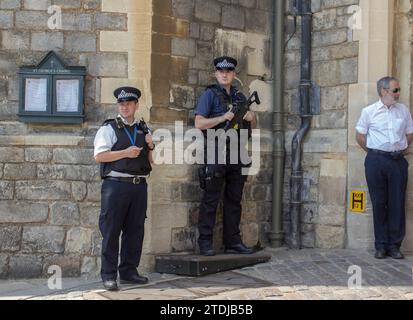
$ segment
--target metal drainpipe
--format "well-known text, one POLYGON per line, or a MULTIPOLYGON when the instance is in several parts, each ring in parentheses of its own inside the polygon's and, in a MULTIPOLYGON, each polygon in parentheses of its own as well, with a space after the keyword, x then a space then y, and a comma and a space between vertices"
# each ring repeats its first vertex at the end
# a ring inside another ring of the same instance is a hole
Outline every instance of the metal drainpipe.
POLYGON ((274 80, 273 95, 273 104, 274 108, 273 117, 273 168, 272 209, 271 230, 268 234, 270 243, 270 247, 277 248, 283 245, 284 232, 283 231, 283 196, 284 174, 285 152, 283 116, 284 114, 284 99, 283 95, 284 87, 284 49, 285 45, 284 41, 285 23, 285 0, 276 0, 273 6, 274 26, 274 30, 272 42, 272 49, 273 57, 272 72, 274 80))
POLYGON ((301 69, 300 94, 300 106, 301 126, 294 136, 292 143, 292 172, 290 182, 290 215, 291 219, 290 232, 290 247, 293 249, 301 249, 301 211, 302 199, 301 199, 303 180, 303 174, 301 162, 302 158, 302 147, 303 141, 311 126, 312 117, 310 103, 310 91, 312 86, 311 79, 311 33, 312 23, 311 0, 303 0, 298 2, 301 6, 298 11, 301 16, 301 30, 302 34, 301 39, 302 48, 301 49, 301 69))

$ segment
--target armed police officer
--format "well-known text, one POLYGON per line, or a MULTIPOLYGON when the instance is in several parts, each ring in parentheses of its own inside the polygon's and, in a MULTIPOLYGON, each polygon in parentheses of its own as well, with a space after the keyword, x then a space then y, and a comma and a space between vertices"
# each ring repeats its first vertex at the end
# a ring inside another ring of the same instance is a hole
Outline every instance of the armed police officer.
POLYGON ((152 153, 154 146, 151 135, 143 121, 136 123, 135 114, 139 106, 140 90, 132 87, 121 87, 114 91, 114 95, 117 100, 119 114, 116 119, 107 120, 97 132, 94 142, 94 152, 95 160, 101 164, 101 176, 103 180, 101 192, 101 213, 99 219, 99 226, 102 236, 101 277, 105 288, 109 290, 118 290, 117 275, 119 270, 120 284, 144 284, 148 282, 147 278, 139 275, 137 270, 140 260, 144 235, 144 225, 147 207, 147 186, 146 179, 151 171, 152 153), (120 258, 120 263, 118 266, 119 244, 119 238, 122 231, 120 258))
MULTIPOLYGON (((245 246, 242 241, 239 227, 241 216, 241 202, 246 176, 242 175, 242 163, 230 164, 228 151, 224 164, 217 163, 217 154, 214 155, 214 163, 205 162, 205 167, 201 169, 200 180, 204 179, 204 193, 200 208, 198 224, 199 236, 198 242, 201 255, 210 256, 216 255, 213 246, 213 231, 216 219, 216 212, 223 186, 224 188, 223 225, 223 240, 226 253, 245 254, 252 254, 253 250, 245 246)), ((246 97, 232 85, 236 75, 235 70, 238 61, 231 57, 224 56, 214 59, 215 73, 217 84, 209 86, 199 99, 195 112, 195 127, 203 131, 206 138, 208 129, 221 129, 226 128, 228 124, 234 117, 232 106, 246 103, 246 97)), ((254 112, 248 111, 243 118, 243 122, 248 124, 253 129, 257 126, 257 121, 254 112)), ((207 157, 207 151, 204 156, 207 157)))

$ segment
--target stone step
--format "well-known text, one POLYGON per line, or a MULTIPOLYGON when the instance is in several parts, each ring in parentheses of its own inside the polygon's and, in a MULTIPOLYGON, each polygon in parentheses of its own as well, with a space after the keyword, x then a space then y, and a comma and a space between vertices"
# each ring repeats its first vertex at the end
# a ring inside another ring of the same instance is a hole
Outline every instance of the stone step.
POLYGON ((267 262, 271 259, 271 254, 267 253, 260 252, 249 255, 225 254, 221 254, 214 256, 204 256, 189 254, 168 254, 155 256, 155 268, 156 272, 161 273, 173 274, 191 276, 203 276, 208 274, 212 274, 229 270, 241 268, 267 262))

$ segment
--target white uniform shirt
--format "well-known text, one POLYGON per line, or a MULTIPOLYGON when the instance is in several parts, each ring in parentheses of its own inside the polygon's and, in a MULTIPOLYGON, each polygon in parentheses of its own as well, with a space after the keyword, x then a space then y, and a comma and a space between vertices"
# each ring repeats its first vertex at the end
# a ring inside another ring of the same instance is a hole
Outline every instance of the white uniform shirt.
MULTIPOLYGON (((111 125, 105 125, 100 128, 97 133, 94 140, 94 156, 95 156, 103 152, 111 151, 112 148, 117 141, 116 134, 111 125)), ((107 176, 118 177, 133 177, 133 175, 122 173, 115 171, 111 171, 107 176)), ((122 116, 118 115, 126 125, 130 125, 122 116)), ((130 126, 136 125, 136 120, 134 120, 130 126)), ((141 176, 144 177, 149 177, 147 176, 141 176)))
POLYGON ((366 107, 362 111, 361 116, 356 126, 357 132, 367 135, 367 148, 380 150, 390 152, 400 151, 406 149, 408 146, 406 135, 413 133, 413 121, 409 109, 403 104, 397 103, 389 107, 385 106, 380 99, 379 101, 366 107))

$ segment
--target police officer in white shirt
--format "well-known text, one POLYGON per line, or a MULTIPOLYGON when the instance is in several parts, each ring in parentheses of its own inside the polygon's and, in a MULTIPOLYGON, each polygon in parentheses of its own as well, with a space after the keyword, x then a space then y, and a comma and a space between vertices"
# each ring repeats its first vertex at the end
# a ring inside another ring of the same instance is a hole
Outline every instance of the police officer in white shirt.
POLYGON ((101 176, 103 180, 101 194, 101 213, 99 219, 99 227, 103 238, 102 242, 101 275, 104 287, 109 290, 118 290, 117 275, 119 270, 120 283, 139 284, 147 283, 148 279, 138 274, 137 269, 141 256, 147 205, 147 187, 146 178, 152 169, 152 151, 155 147, 145 122, 136 123, 135 114, 139 106, 138 101, 141 95, 139 89, 131 87, 122 87, 115 90, 114 95, 117 100, 119 114, 116 119, 107 119, 97 133, 94 142, 94 152, 95 160, 101 164, 101 176), (122 231, 122 236, 119 267, 118 265, 119 247, 119 238, 122 231))
POLYGON ((358 143, 367 153, 365 161, 365 173, 373 208, 376 258, 383 259, 389 256, 395 259, 404 259, 403 255, 399 250, 405 235, 405 200, 408 172, 408 163, 404 156, 404 152, 413 140, 413 122, 409 109, 404 105, 398 102, 400 95, 400 87, 399 80, 393 77, 386 77, 378 80, 377 87, 380 100, 362 110, 361 116, 356 127, 356 139, 358 143))

